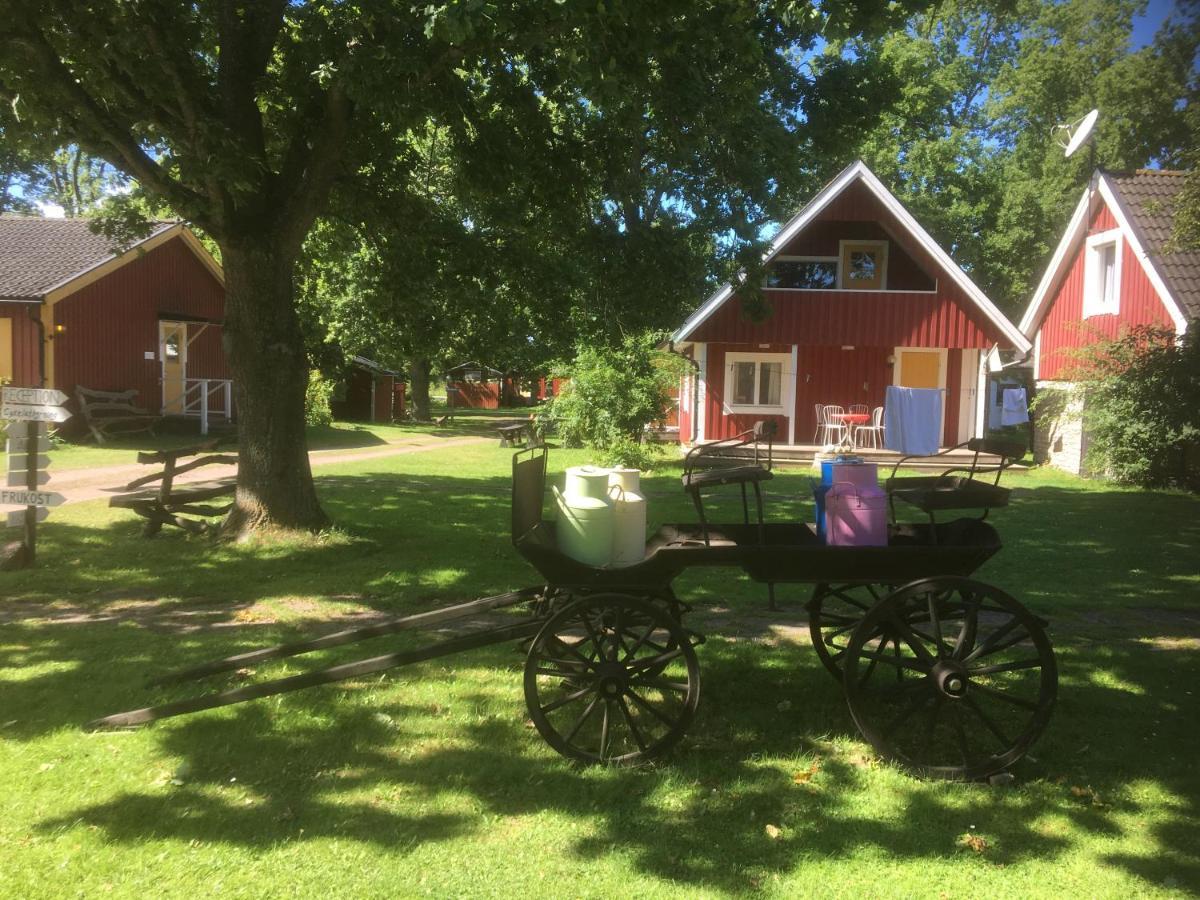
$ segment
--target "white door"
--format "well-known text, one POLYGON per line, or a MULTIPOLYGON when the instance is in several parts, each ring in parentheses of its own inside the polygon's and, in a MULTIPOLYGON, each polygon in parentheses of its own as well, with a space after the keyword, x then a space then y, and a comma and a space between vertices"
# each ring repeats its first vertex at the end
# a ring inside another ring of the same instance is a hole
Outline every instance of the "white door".
POLYGON ((164 414, 183 415, 185 400, 187 350, 187 324, 182 322, 160 321, 160 345, 159 352, 162 374, 162 410, 164 414))

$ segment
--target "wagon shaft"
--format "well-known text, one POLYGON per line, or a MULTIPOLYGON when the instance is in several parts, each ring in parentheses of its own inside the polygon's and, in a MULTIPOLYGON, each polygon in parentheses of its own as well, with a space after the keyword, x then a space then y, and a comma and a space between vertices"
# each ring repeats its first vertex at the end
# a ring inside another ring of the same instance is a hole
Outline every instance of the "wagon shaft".
POLYGON ((379 656, 312 672, 230 690, 214 694, 116 714, 92 721, 86 726, 89 730, 138 725, 166 718, 234 704, 264 697, 354 678, 377 672, 486 646, 533 637, 543 624, 541 620, 533 619, 456 638, 413 650, 379 656))

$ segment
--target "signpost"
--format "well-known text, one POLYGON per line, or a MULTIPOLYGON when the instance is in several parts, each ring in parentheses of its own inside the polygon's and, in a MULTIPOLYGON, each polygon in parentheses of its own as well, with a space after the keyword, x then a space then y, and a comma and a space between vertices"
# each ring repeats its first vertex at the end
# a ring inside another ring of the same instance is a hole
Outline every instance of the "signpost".
POLYGON ((8 459, 7 489, 0 489, 0 505, 21 505, 26 509, 9 512, 6 518, 8 526, 18 527, 23 525, 26 563, 32 563, 36 556, 37 523, 48 516, 49 508, 62 504, 65 499, 61 494, 38 489, 49 481, 49 475, 45 470, 51 460, 44 453, 50 448, 46 423, 62 423, 71 416, 62 406, 69 398, 62 392, 52 388, 4 387, 0 399, 0 418, 9 421, 6 451, 8 459))

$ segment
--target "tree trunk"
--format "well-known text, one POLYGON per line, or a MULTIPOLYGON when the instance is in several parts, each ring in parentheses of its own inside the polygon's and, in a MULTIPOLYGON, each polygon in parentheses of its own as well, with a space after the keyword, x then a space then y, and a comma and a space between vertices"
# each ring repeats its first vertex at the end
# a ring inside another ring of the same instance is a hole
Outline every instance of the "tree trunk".
POLYGON ((269 239, 226 240, 221 246, 225 276, 226 298, 223 340, 234 382, 239 428, 239 463, 236 502, 222 528, 226 534, 242 534, 265 525, 314 530, 330 524, 318 501, 309 465, 305 428, 305 401, 309 370, 302 333, 293 298, 293 256, 269 239))
POLYGON ((415 421, 422 422, 430 422, 431 416, 430 387, 429 383, 431 364, 428 359, 414 359, 410 365, 412 400, 413 398, 413 416, 415 421))

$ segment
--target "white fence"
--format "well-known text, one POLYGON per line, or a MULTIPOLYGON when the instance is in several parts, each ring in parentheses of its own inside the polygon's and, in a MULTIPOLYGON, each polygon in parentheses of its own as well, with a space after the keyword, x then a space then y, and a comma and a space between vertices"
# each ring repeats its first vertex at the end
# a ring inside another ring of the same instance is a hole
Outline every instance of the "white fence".
POLYGON ((201 434, 208 435, 210 418, 217 417, 227 422, 233 421, 234 415, 232 392, 232 381, 228 379, 190 379, 185 379, 181 398, 182 414, 187 417, 199 417, 201 434), (214 403, 214 397, 218 402, 214 403))

